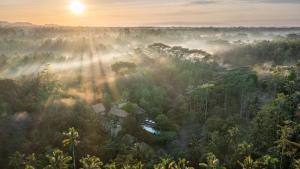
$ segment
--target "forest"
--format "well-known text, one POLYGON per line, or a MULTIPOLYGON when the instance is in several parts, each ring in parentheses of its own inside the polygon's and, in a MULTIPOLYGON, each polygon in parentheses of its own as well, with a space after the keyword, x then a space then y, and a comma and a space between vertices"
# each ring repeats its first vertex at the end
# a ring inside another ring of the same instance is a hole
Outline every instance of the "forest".
POLYGON ((201 28, 175 27, 78 27, 19 25, 0 25, 0 168, 9 169, 178 169, 300 169, 300 28, 253 28, 241 27, 225 28, 205 27, 201 28))

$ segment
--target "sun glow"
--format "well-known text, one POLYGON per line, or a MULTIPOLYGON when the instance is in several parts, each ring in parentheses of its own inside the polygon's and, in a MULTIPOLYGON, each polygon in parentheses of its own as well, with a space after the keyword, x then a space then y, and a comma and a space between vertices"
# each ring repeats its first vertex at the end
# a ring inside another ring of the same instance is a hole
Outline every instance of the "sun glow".
POLYGON ((69 7, 71 12, 76 15, 78 15, 82 14, 85 10, 85 6, 82 2, 78 1, 74 1, 72 2, 71 2, 69 7))

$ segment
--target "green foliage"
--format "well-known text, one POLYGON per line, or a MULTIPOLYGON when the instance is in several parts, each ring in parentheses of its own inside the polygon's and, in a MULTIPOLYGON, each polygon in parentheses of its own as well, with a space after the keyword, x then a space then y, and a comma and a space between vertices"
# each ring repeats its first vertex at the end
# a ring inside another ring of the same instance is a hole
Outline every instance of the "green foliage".
POLYGON ((248 156, 242 161, 244 162, 239 162, 239 165, 244 169, 256 169, 257 167, 255 161, 250 157, 252 156, 248 156))
POLYGON ((70 164, 69 164, 72 159, 72 157, 68 156, 65 155, 61 150, 57 149, 56 149, 54 150, 53 151, 53 152, 47 155, 46 156, 48 160, 48 165, 44 168, 47 169, 68 169, 70 166, 70 164))
POLYGON ((158 164, 154 165, 154 169, 194 169, 194 168, 189 166, 189 162, 185 159, 180 159, 177 161, 172 160, 167 158, 168 159, 161 159, 161 162, 158 164))
POLYGON ((225 168, 221 166, 219 161, 213 153, 208 153, 206 157, 206 163, 199 163, 199 166, 203 168, 210 169, 220 169, 225 168))
POLYGON ((9 164, 11 166, 15 169, 19 169, 23 168, 24 162, 24 154, 21 154, 21 153, 17 151, 17 152, 10 157, 9 164))
POLYGON ((143 169, 143 164, 140 162, 139 162, 135 164, 128 164, 123 166, 123 169, 143 169))
POLYGON ((118 62, 114 63, 111 67, 113 71, 117 74, 118 74, 122 75, 130 73, 135 71, 136 67, 136 64, 129 62, 118 62))
POLYGON ((176 125, 173 124, 175 123, 171 121, 167 116, 163 114, 159 114, 155 119, 156 123, 156 127, 158 130, 165 131, 176 131, 177 129, 176 125))
POLYGON ((257 162, 256 162, 260 168, 275 169, 277 168, 279 161, 278 159, 273 157, 269 155, 266 155, 257 160, 257 162))
POLYGON ((300 160, 298 159, 299 160, 294 160, 293 167, 296 169, 300 169, 300 160))
POLYGON ((79 134, 74 127, 71 128, 70 129, 69 127, 68 132, 64 132, 63 135, 67 138, 63 140, 63 145, 66 146, 72 146, 70 147, 77 146, 79 143, 79 134))
POLYGON ((103 167, 103 163, 101 161, 98 157, 94 156, 87 155, 87 156, 80 159, 80 163, 82 164, 82 169, 101 169, 103 167))
POLYGON ((299 47, 300 41, 298 40, 283 40, 279 41, 264 41, 239 47, 234 49, 230 50, 222 55, 223 58, 224 56, 226 61, 236 65, 246 65, 265 62, 272 61, 278 64, 291 63, 297 61, 300 57, 299 47), (240 57, 243 56, 242 58, 240 57))
POLYGON ((75 148, 79 143, 79 134, 74 127, 70 128, 69 128, 68 132, 64 132, 63 135, 67 138, 63 140, 63 145, 65 146, 69 146, 70 151, 71 149, 72 155, 73 165, 73 169, 76 169, 76 161, 75 152, 75 148))
MULTIPOLYGON (((145 168, 166 169, 181 169, 198 168, 199 161, 206 161, 199 165, 204 168, 218 169, 226 167, 252 169, 299 168, 300 112, 300 64, 295 62, 299 59, 299 39, 295 34, 279 40, 254 42, 246 45, 241 41, 231 42, 238 37, 247 37, 248 33, 244 33, 240 28, 234 28, 242 32, 234 33, 229 29, 225 31, 221 29, 205 29, 208 33, 199 34, 207 43, 229 47, 227 51, 217 51, 212 55, 203 50, 186 48, 156 43, 145 47, 144 43, 153 42, 153 38, 167 42, 174 42, 179 36, 183 40, 194 38, 198 41, 197 28, 185 29, 183 36, 178 29, 136 28, 116 28, 113 33, 107 30, 100 31, 92 40, 85 38, 85 27, 74 30, 67 28, 46 28, 20 32, 3 27, 0 32, 3 37, 0 41, 0 50, 5 54, 0 56, 0 74, 14 79, 0 79, 0 168, 17 168, 61 168, 95 168, 114 169, 119 168, 138 169, 145 168), (109 49, 117 45, 128 48, 128 56, 124 56, 125 61, 112 64, 111 68, 116 74, 111 74, 106 65, 95 59, 93 53, 110 54, 109 49), (101 101, 108 110, 114 105, 124 104, 120 108, 130 113, 126 118, 114 117, 95 113, 91 105, 101 101), (153 127, 161 132, 157 135, 153 135, 142 129, 145 119, 154 120, 153 127), (111 137, 109 123, 111 119, 122 129, 117 136, 111 137), (158 164, 159 157, 165 157, 167 153, 173 159, 186 158, 178 161, 167 159, 158 164), (36 31, 41 31, 36 36, 41 36, 42 40, 34 42, 32 35, 36 31), (44 154, 55 147, 60 148, 66 147, 64 152, 56 149, 45 157, 44 154), (54 65, 57 77, 46 63, 60 63, 54 65), (54 40, 48 29, 54 32, 61 31, 54 40), (143 43, 139 44, 134 37, 143 37, 143 43), (77 36, 81 32, 80 38, 68 38, 69 34, 77 36), (86 55, 93 64, 86 66, 86 55), (17 152, 11 156, 16 150, 31 155, 27 156, 17 152), (65 32, 69 33, 63 38, 59 37, 65 32), (139 46, 136 50, 131 50, 132 46, 139 46), (26 53, 21 56, 12 53, 26 53), (72 71, 64 70, 72 66, 72 71), (62 134, 61 130, 70 129, 62 134), (107 38, 106 42, 99 41, 107 38), (19 74, 26 76, 19 78, 19 74), (270 65, 264 63, 271 61, 270 65), (143 109, 143 113, 138 113, 143 109)), ((252 31, 251 36, 256 35, 252 31)))
POLYGON ((25 159, 25 168, 32 169, 39 168, 40 164, 39 160, 37 159, 35 154, 34 153, 30 155, 28 155, 25 159))

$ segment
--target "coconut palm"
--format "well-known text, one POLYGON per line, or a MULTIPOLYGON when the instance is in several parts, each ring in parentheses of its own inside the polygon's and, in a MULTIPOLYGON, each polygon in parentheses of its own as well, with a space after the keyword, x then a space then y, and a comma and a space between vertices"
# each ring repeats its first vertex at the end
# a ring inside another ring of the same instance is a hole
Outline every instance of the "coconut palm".
POLYGON ((39 167, 37 167, 38 165, 38 160, 36 158, 35 153, 32 153, 32 154, 26 157, 25 160, 25 169, 34 169, 39 167))
POLYGON ((72 153, 73 167, 73 169, 76 169, 76 163, 75 152, 75 148, 79 143, 79 134, 74 127, 68 129, 68 132, 64 132, 63 134, 66 138, 63 141, 63 145, 65 146, 69 146, 70 149, 72 153))
POLYGON ((296 169, 300 169, 300 159, 296 160, 294 160, 293 167, 296 169))
POLYGON ((221 166, 219 161, 213 153, 208 153, 206 159, 206 163, 199 163, 199 166, 203 168, 210 169, 221 169, 225 168, 221 166))
POLYGON ((188 164, 189 162, 185 160, 187 159, 178 159, 180 160, 176 163, 177 162, 173 161, 169 164, 169 169, 194 169, 193 167, 189 167, 188 164))
POLYGON ((143 165, 144 166, 141 162, 137 162, 139 163, 129 165, 128 163, 127 165, 123 166, 123 169, 143 169, 143 165))
POLYGON ((68 156, 65 155, 61 150, 57 149, 55 149, 51 154, 47 155, 46 156, 49 162, 49 166, 48 164, 44 169, 68 169, 69 167, 69 163, 72 159, 72 157, 68 156))
POLYGON ((103 164, 99 158, 95 156, 86 155, 88 156, 84 157, 80 160, 80 161, 82 165, 82 168, 80 169, 101 169, 103 165, 103 164))
POLYGON ((21 153, 17 151, 17 152, 14 153, 9 159, 9 165, 15 169, 20 169, 24 167, 22 167, 24 164, 24 154, 21 154, 21 153))
POLYGON ((239 162, 238 160, 239 165, 244 169, 256 169, 256 165, 257 166, 255 161, 250 157, 252 156, 248 156, 242 161, 244 162, 239 162))
POLYGON ((168 169, 169 165, 171 161, 171 160, 167 158, 165 159, 161 159, 161 163, 158 164, 154 166, 154 169, 168 169))

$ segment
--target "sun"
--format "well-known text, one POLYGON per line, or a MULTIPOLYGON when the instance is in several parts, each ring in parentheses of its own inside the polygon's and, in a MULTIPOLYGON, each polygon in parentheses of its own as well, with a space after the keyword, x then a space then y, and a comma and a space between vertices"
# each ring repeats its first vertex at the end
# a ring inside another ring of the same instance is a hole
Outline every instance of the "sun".
POLYGON ((85 10, 85 6, 82 2, 78 1, 72 1, 70 4, 69 8, 72 13, 76 15, 78 15, 82 14, 85 10))

